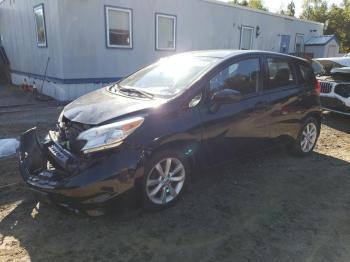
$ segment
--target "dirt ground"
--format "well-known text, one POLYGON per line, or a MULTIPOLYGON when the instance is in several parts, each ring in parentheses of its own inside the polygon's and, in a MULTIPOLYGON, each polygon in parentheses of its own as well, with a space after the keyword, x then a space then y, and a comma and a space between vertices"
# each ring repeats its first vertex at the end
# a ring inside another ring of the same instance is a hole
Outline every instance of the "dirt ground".
MULTIPOLYGON (((350 118, 328 114, 322 128, 321 136, 314 154, 307 158, 301 159, 290 156, 285 150, 276 150, 252 159, 210 170, 195 181, 190 190, 176 206, 158 213, 146 213, 138 208, 113 214, 98 218, 83 217, 61 212, 48 205, 42 205, 36 210, 37 202, 21 180, 18 170, 16 157, 0 160, 0 261, 181 261, 336 261, 350 261, 350 118)), ((13 89, 0 87, 0 138, 19 136, 21 132, 34 125, 38 125, 43 135, 54 124, 61 109, 55 102, 35 102, 31 97, 13 89), (19 103, 23 106, 11 106, 19 103)))

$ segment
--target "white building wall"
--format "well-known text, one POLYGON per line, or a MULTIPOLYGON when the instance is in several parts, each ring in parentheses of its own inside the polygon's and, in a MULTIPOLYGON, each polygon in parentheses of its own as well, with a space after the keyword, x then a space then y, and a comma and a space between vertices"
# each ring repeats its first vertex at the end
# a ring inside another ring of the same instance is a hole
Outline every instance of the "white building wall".
POLYGON ((115 76, 123 77, 143 66, 152 62, 162 56, 174 54, 174 52, 155 51, 155 12, 177 15, 177 52, 206 49, 238 49, 240 41, 240 27, 244 25, 254 27, 260 26, 261 35, 253 40, 253 48, 258 49, 278 52, 280 48, 280 34, 286 34, 291 36, 289 51, 294 53, 295 37, 297 33, 304 34, 306 39, 311 36, 310 30, 315 30, 322 35, 323 25, 318 23, 308 22, 258 12, 200 0, 135 0, 131 1, 125 0, 85 0, 83 5, 78 1, 60 0, 60 10, 62 25, 62 40, 64 52, 64 78, 107 77, 115 76), (109 5, 133 9, 133 49, 106 49, 105 30, 104 5, 109 5))
MULTIPOLYGON (((57 91, 44 87, 45 92, 61 100, 72 99, 91 89, 85 89, 87 79, 100 79, 124 77, 141 67, 154 61, 161 57, 185 51, 208 49, 238 49, 240 42, 240 31, 241 25, 254 27, 253 48, 263 50, 279 52, 281 35, 290 35, 289 52, 294 52, 296 34, 303 34, 306 41, 311 35, 312 30, 322 35, 323 24, 281 16, 240 7, 233 7, 224 3, 207 0, 69 0, 44 0, 48 43, 48 48, 37 48, 36 41, 33 7, 41 2, 37 0, 16 0, 15 6, 10 6, 10 0, 6 0, 0 7, 0 31, 4 39, 3 44, 11 62, 11 68, 20 75, 17 71, 40 75, 43 75, 47 59, 51 57, 47 74, 50 82, 44 82, 54 90, 57 84, 57 91), (132 9, 133 15, 133 49, 112 49, 106 47, 105 5, 132 9), (177 15, 177 35, 176 52, 160 51, 155 50, 155 16, 156 12, 177 15), (257 25, 260 29, 260 35, 255 37, 257 25)), ((91 81, 92 89, 103 85, 97 80, 91 81)), ((15 78, 21 80, 18 74, 15 78)))
POLYGON ((52 75, 59 78, 63 76, 62 49, 60 42, 60 27, 58 9, 59 1, 45 0, 21 0, 13 1, 5 0, 0 5, 0 33, 3 45, 11 63, 11 69, 23 72, 40 75, 44 73, 48 57, 51 57, 48 74, 52 75), (50 48, 38 48, 36 40, 36 32, 33 9, 37 5, 43 3, 46 15, 47 41, 50 48))

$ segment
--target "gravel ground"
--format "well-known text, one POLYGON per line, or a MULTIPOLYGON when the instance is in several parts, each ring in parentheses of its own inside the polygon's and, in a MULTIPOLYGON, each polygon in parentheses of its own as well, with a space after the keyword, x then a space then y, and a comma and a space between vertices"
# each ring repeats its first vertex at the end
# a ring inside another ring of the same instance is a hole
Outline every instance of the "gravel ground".
MULTIPOLYGON (((48 205, 38 205, 31 193, 23 183, 19 177, 17 157, 0 160, 0 261, 182 261, 346 261, 350 261, 350 118, 328 114, 323 125, 320 139, 314 154, 307 158, 294 158, 281 149, 248 160, 209 170, 197 179, 190 190, 176 206, 161 212, 147 213, 138 208, 97 218, 82 217, 61 212, 48 205)), ((23 131, 35 124, 39 126, 42 136, 55 122, 60 110, 53 102, 35 102, 24 112, 11 113, 11 118, 0 108, 0 138, 17 136, 23 131)), ((27 95, 14 92, 12 88, 0 88, 0 105, 4 93, 10 97, 14 93, 23 100, 27 95)))

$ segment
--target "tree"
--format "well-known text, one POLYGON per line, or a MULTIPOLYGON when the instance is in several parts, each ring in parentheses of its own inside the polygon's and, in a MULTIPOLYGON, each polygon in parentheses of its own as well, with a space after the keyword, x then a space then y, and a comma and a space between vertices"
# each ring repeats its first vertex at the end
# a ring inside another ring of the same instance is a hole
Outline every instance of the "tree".
POLYGON ((248 7, 261 10, 267 11, 269 10, 265 7, 264 6, 262 0, 249 0, 248 5, 248 7))
POLYGON ((295 5, 293 0, 288 4, 287 9, 288 10, 283 10, 283 9, 282 5, 279 12, 279 14, 284 15, 286 15, 294 17, 295 15, 295 5))
POLYGON ((244 6, 252 8, 261 10, 268 11, 268 9, 263 5, 263 1, 261 0, 248 0, 250 1, 244 0, 240 0, 242 1, 237 0, 233 0, 228 2, 228 3, 238 5, 244 6))
POLYGON ((335 34, 337 37, 340 43, 340 48, 341 52, 346 52, 346 53, 350 52, 350 29, 349 31, 350 25, 350 6, 348 1, 344 1, 343 5, 341 7, 334 5, 333 4, 329 10, 327 18, 328 20, 328 26, 325 32, 325 34, 335 34))
POLYGON ((288 4, 287 8, 287 12, 285 13, 289 16, 293 16, 294 18, 295 14, 295 5, 293 0, 288 4))
POLYGON ((323 0, 304 0, 303 5, 303 11, 301 15, 301 18, 310 20, 314 20, 311 18, 315 18, 315 16, 319 15, 320 12, 323 13, 327 10, 327 2, 323 0))

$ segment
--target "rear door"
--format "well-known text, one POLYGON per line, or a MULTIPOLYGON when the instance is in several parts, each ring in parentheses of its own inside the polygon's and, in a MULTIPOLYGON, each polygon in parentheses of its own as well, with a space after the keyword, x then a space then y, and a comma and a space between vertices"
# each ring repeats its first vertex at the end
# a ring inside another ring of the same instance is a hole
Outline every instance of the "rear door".
POLYGON ((210 77, 208 77, 206 91, 207 89, 206 102, 201 105, 200 112, 201 118, 204 128, 203 138, 209 157, 210 164, 216 164, 233 159, 233 158, 255 152, 268 137, 269 133, 268 124, 268 113, 266 109, 269 103, 269 95, 265 95, 262 91, 263 80, 262 65, 262 59, 258 56, 251 56, 225 64, 210 77), (214 113, 211 109, 213 102, 211 98, 214 93, 223 89, 233 89, 240 92, 243 97, 240 101, 228 104, 222 104, 214 113))
POLYGON ((305 114, 307 101, 307 89, 304 84, 301 83, 298 76, 300 75, 297 63, 291 58, 284 56, 266 56, 265 64, 267 72, 266 89, 270 96, 271 110, 271 119, 270 117, 271 124, 270 128, 271 132, 270 134, 272 138, 275 138, 286 135, 295 136, 299 129, 300 120, 303 116, 305 114))

